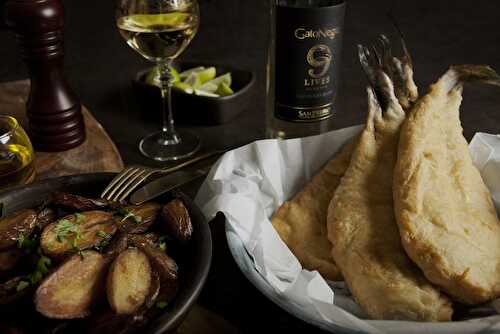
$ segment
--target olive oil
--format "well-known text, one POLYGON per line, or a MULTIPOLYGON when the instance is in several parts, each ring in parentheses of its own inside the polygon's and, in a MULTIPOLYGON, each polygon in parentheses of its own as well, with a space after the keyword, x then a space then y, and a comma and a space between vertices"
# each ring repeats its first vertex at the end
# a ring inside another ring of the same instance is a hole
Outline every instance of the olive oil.
POLYGON ((28 183, 33 181, 35 174, 33 161, 34 154, 32 148, 17 144, 12 144, 8 145, 0 145, 0 191, 4 190, 10 187, 28 183))

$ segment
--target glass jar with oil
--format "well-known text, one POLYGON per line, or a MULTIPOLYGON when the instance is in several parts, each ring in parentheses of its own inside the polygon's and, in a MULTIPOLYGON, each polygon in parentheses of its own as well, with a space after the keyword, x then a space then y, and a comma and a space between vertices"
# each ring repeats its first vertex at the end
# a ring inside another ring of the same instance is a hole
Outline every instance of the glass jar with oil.
POLYGON ((16 185, 26 184, 34 180, 35 175, 34 166, 34 152, 30 140, 26 133, 14 117, 0 115, 0 192, 16 185))

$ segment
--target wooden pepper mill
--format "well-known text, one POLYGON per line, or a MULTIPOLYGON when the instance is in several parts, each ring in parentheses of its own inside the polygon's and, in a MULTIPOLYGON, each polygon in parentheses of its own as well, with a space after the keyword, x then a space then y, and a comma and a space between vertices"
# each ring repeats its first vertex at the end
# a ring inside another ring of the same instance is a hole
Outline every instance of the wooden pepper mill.
POLYGON ((31 82, 31 88, 27 104, 27 113, 29 124, 29 133, 33 144, 37 150, 50 152, 63 151, 73 148, 81 144, 85 139, 85 128, 79 99, 69 85, 65 77, 63 69, 63 8, 60 0, 8 0, 5 7, 6 23, 16 34, 23 59, 28 66, 31 82))

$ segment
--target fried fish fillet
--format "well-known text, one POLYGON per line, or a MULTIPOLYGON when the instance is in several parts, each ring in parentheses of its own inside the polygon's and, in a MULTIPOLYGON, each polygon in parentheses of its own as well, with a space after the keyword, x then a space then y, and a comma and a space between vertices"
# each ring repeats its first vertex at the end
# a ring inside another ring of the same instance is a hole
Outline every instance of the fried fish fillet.
POLYGON ((396 161, 400 127, 405 118, 404 112, 398 103, 391 103, 383 116, 371 90, 369 90, 370 110, 366 127, 355 150, 349 167, 336 191, 328 212, 328 235, 333 245, 332 254, 344 277, 355 299, 372 319, 429 321, 446 321, 451 319, 452 310, 450 301, 428 282, 420 271, 407 256, 402 246, 393 211, 392 186, 393 171, 396 161))
POLYGON ((399 155, 394 174, 394 192, 395 212, 403 245, 411 259, 419 266, 429 280, 440 287, 457 301, 469 304, 481 303, 500 296, 500 226, 491 196, 471 158, 466 140, 463 135, 459 115, 459 109, 462 99, 462 82, 475 80, 498 84, 500 77, 488 66, 461 65, 453 67, 435 84, 431 86, 430 92, 417 103, 403 126, 399 146, 399 155))
MULTIPOLYGON (((397 157, 400 128, 405 118, 405 113, 402 107, 404 100, 396 98, 397 86, 393 86, 391 68, 386 66, 380 67, 378 54, 375 61, 367 48, 359 46, 360 61, 373 89, 368 90, 369 113, 366 126, 354 150, 350 164, 335 193, 328 210, 328 236, 333 245, 332 254, 346 281, 355 299, 372 319, 392 319, 426 321, 450 321, 452 312, 451 302, 427 281, 416 265, 411 262, 402 246, 394 215, 392 192, 393 172, 397 157)), ((382 60, 386 58, 389 52, 385 51, 382 55, 382 60)))
POLYGON ((316 270, 326 279, 337 281, 343 279, 331 256, 331 245, 327 238, 326 215, 329 204, 337 187, 349 164, 354 144, 354 139, 343 146, 339 153, 317 174, 312 179, 293 199, 285 203, 277 210, 272 219, 272 224, 280 236, 297 258, 304 268, 311 270, 316 270))

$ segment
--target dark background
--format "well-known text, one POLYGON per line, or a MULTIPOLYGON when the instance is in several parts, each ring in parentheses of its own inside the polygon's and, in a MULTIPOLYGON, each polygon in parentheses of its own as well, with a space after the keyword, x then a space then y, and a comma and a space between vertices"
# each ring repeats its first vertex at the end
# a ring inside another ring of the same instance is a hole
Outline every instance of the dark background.
MULTIPOLYGON (((370 43, 379 33, 394 34, 394 30, 385 16, 391 9, 405 34, 414 59, 416 80, 422 91, 452 64, 467 63, 486 63, 500 70, 500 7, 496 1, 482 0, 470 1, 436 0, 404 1, 382 0, 377 1, 351 0, 348 4, 345 25, 342 77, 337 118, 332 120, 332 127, 337 128, 363 122, 366 110, 365 81, 358 64, 355 47, 357 43, 370 43)), ((138 139, 146 133, 158 128, 160 119, 158 114, 158 123, 141 121, 140 113, 157 113, 157 110, 142 110, 135 102, 130 87, 131 79, 136 72, 150 65, 128 47, 121 38, 114 25, 114 2, 110 0, 63 0, 66 8, 66 68, 68 76, 84 103, 104 126, 115 141, 127 163, 144 162, 136 148, 138 139), (134 126, 129 126, 135 118, 134 126)), ((201 0, 201 26, 199 34, 181 58, 229 65, 254 71, 259 79, 252 102, 241 117, 227 127, 194 128, 208 146, 223 146, 244 143, 264 135, 264 71, 268 29, 268 0, 201 0)), ((463 116, 467 136, 478 130, 494 132, 499 128, 500 117, 494 117, 500 102, 500 95, 494 93, 491 88, 473 87, 466 90, 463 116)), ((26 77, 26 70, 17 53, 13 34, 7 31, 0 31, 0 81, 9 81, 26 77)))
MULTIPOLYGON (((370 43, 380 32, 394 36, 394 30, 385 15, 392 10, 406 36, 407 43, 413 56, 416 80, 422 92, 452 64, 471 63, 485 63, 500 71, 500 3, 491 0, 461 1, 445 0, 387 1, 350 0, 347 8, 343 54, 342 78, 337 117, 332 120, 332 127, 337 128, 362 123, 366 115, 365 80, 358 65, 355 47, 357 43, 370 43)), ((115 28, 113 1, 103 0, 65 0, 66 10, 66 69, 68 77, 84 103, 108 131, 120 150, 126 163, 148 163, 137 151, 137 142, 141 136, 158 128, 160 122, 142 121, 142 113, 157 113, 157 110, 143 110, 135 99, 130 87, 131 79, 136 72, 149 65, 124 43, 115 28)), ((251 102, 240 117, 230 124, 223 126, 190 128, 201 136, 205 146, 220 148, 243 144, 264 136, 264 71, 269 19, 267 0, 208 0, 201 2, 202 23, 199 34, 181 58, 231 66, 254 71, 258 78, 251 102)), ((211 275, 201 298, 202 305, 218 313, 245 332, 254 332, 264 327, 270 330, 311 330, 308 326, 289 316, 267 300, 245 280, 232 260, 225 244, 222 220, 212 223, 214 235, 215 255, 211 275)), ((470 138, 477 131, 496 133, 500 130, 500 94, 496 87, 466 86, 462 117, 466 137, 470 138)), ((17 53, 13 33, 0 29, 0 82, 26 78, 26 70, 17 53)))

